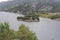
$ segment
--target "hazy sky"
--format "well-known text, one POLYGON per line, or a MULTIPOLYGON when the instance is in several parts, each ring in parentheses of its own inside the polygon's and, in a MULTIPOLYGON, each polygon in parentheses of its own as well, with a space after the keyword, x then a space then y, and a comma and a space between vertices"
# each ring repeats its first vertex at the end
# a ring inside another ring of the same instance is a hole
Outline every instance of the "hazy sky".
POLYGON ((7 1, 9 0, 0 0, 0 2, 7 1))
MULTIPOLYGON (((0 2, 9 1, 7 0, 0 0, 0 2)), ((60 0, 54 0, 59 2, 60 0)), ((11 1, 13 0, 8 0, 11 1)))

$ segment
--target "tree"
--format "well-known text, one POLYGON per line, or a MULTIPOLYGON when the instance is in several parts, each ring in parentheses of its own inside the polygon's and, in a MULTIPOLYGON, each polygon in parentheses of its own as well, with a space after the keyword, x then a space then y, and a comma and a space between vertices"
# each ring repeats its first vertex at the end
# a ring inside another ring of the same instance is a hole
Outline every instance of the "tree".
POLYGON ((30 30, 29 29, 29 28, 22 24, 22 25, 19 26, 19 30, 16 32, 16 36, 18 40, 38 40, 35 34, 36 33, 34 33, 30 30))
POLYGON ((24 27, 26 26, 22 24, 23 25, 19 26, 19 30, 17 31, 12 30, 9 28, 9 24, 5 22, 6 23, 0 23, 0 40, 37 40, 37 38, 35 34, 36 33, 32 33, 34 32, 30 31, 28 27, 24 27))
POLYGON ((5 22, 6 23, 0 23, 0 40, 13 40, 14 36, 14 31, 10 29, 9 28, 9 24, 5 22))

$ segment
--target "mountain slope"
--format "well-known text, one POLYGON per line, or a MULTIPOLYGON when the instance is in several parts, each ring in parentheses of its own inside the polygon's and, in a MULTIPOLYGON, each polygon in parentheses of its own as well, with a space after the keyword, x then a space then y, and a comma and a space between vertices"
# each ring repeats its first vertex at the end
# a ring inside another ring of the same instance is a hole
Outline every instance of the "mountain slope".
POLYGON ((12 1, 11 1, 0 3, 0 10, 5 10, 12 11, 16 12, 16 11, 20 10, 24 11, 23 10, 27 10, 27 8, 26 8, 25 8, 26 4, 30 6, 29 8, 28 6, 28 9, 32 10, 40 11, 44 11, 48 12, 46 11, 53 12, 60 12, 60 1, 58 0, 14 0, 12 1), (24 9, 23 9, 23 8, 24 8, 24 9))

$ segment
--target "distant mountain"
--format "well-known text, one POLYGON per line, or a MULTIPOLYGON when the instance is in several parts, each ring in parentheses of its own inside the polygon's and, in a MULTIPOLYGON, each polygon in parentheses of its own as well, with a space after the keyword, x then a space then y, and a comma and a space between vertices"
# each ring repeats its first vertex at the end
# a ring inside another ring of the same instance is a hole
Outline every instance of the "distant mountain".
POLYGON ((27 10, 32 11, 30 10, 36 11, 49 12, 60 12, 60 0, 12 0, 14 1, 9 1, 0 3, 0 10, 6 10, 16 12, 19 10, 22 11, 26 11, 24 10, 29 11, 27 10), (28 6, 29 7, 26 6, 27 4, 28 6))
POLYGON ((11 1, 5 2, 0 3, 0 10, 7 10, 8 8, 12 8, 19 5, 24 3, 25 1, 24 2, 21 0, 15 0, 11 1))

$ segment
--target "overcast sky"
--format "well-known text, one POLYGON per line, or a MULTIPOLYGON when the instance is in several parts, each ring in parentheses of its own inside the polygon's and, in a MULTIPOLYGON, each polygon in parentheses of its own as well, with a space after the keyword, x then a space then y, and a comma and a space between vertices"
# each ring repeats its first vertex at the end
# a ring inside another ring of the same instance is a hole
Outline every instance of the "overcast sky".
POLYGON ((0 0, 0 2, 7 1, 9 0, 0 0))
MULTIPOLYGON (((0 2, 9 1, 7 0, 0 0, 0 2)), ((54 0, 59 2, 60 0, 54 0)), ((13 0, 8 0, 11 1, 13 0)))

